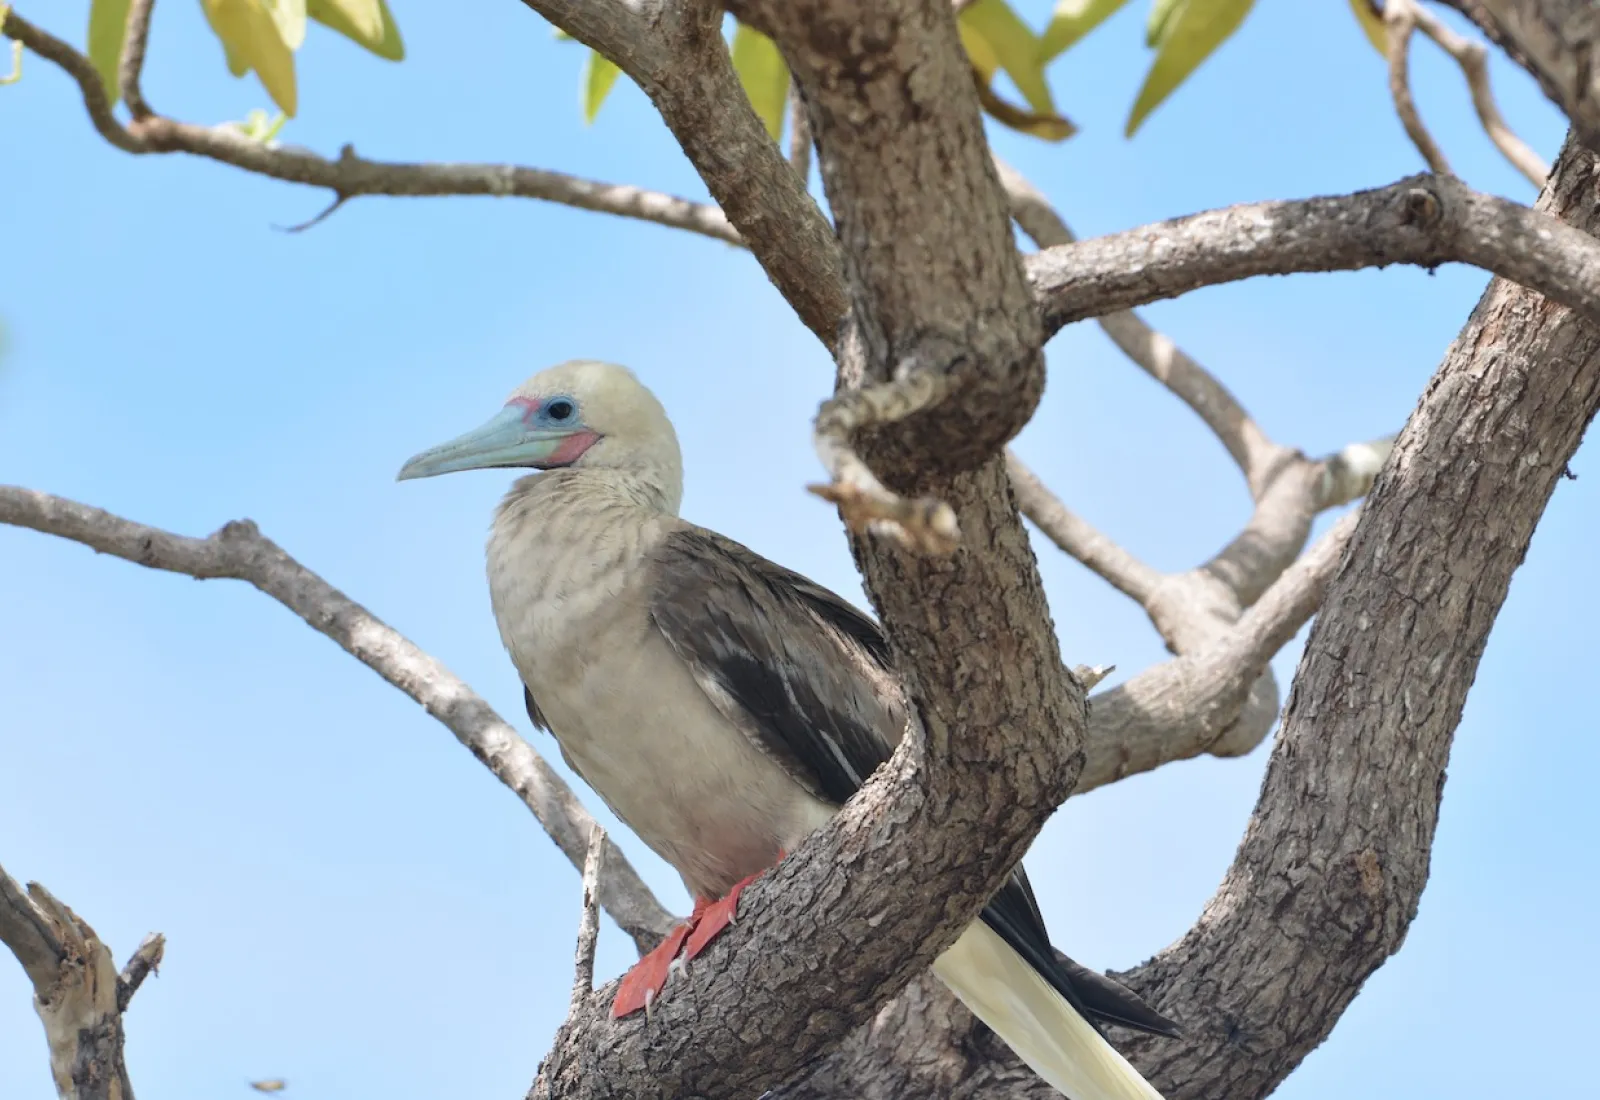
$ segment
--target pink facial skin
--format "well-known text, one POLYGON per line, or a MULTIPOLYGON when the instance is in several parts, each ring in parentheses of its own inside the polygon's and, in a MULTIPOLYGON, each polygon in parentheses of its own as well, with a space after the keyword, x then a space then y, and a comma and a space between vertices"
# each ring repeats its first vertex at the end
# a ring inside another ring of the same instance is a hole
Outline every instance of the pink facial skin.
MULTIPOLYGON (((556 449, 539 466, 546 469, 568 466, 577 461, 600 437, 597 433, 584 428, 563 439, 556 449)), ((542 402, 532 397, 515 397, 507 402, 508 407, 518 407, 523 409, 523 422, 531 426, 542 406, 542 402)))

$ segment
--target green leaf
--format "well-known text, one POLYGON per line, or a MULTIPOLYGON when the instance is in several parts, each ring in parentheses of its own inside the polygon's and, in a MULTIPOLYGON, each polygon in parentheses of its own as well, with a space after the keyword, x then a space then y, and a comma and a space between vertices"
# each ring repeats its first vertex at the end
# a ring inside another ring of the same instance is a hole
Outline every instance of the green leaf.
MULTIPOLYGON (((1006 72, 1032 109, 1037 113, 1054 115, 1055 107, 1044 73, 1039 39, 1004 0, 980 0, 962 11, 960 19, 964 42, 971 35, 982 40, 988 58, 992 57, 995 64, 1006 72)), ((992 77, 995 67, 984 67, 974 55, 973 59, 986 80, 992 77)))
POLYGON ((93 0, 89 15, 88 40, 88 55, 105 87, 109 101, 114 106, 120 98, 118 68, 126 31, 127 18, 131 0, 93 0))
POLYGON ((309 18, 350 39, 380 58, 398 62, 405 57, 404 43, 386 0, 306 0, 306 13, 309 18))
POLYGON ((1366 37, 1381 56, 1388 58, 1388 34, 1382 15, 1374 9, 1372 0, 1349 0, 1352 9, 1366 37))
POLYGON ((299 49, 304 40, 307 18, 307 0, 261 0, 264 10, 271 18, 277 29, 280 40, 291 52, 299 49))
POLYGON ((978 32, 968 27, 964 20, 957 24, 961 40, 971 63, 985 85, 991 81, 994 74, 1000 67, 999 58, 983 36, 978 32))
POLYGON ((237 77, 253 69, 275 103, 286 116, 294 117, 297 107, 297 91, 293 52, 286 44, 278 21, 264 0, 201 0, 201 5, 213 30, 223 45, 230 70, 237 77))
POLYGON ((1153 0, 1152 7, 1148 18, 1146 32, 1146 46, 1153 49, 1157 48, 1164 42, 1164 34, 1175 12, 1186 4, 1188 0, 1153 0))
POLYGON ((586 123, 591 125, 621 72, 619 67, 592 48, 588 53, 583 78, 583 110, 586 123))
POLYGON ((1070 48, 1107 18, 1126 4, 1128 0, 1057 0, 1052 18, 1040 39, 1041 59, 1048 62, 1070 48))
POLYGON ((732 62, 753 107, 773 139, 777 140, 782 133, 790 80, 787 66, 775 43, 759 32, 741 23, 736 26, 731 48, 732 62))
POLYGON ((1237 30, 1253 6, 1254 0, 1176 0, 1176 5, 1162 24, 1158 53, 1137 96, 1125 128, 1125 136, 1132 137, 1144 120, 1228 38, 1237 30))

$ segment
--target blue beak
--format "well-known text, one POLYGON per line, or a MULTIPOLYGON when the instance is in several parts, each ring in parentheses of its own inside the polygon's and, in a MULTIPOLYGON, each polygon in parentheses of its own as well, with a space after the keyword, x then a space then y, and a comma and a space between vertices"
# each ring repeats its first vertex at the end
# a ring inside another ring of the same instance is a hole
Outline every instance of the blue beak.
POLYGON ((443 444, 419 453, 406 462, 396 480, 415 479, 474 469, 510 467, 539 468, 573 435, 585 430, 581 425, 559 428, 530 426, 526 421, 526 409, 512 404, 482 426, 443 444))

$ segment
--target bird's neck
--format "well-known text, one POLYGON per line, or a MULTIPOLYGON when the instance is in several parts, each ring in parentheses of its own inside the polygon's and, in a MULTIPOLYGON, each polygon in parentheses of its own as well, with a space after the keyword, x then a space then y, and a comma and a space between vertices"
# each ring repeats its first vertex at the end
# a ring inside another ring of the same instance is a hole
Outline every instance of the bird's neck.
POLYGON ((513 484, 500 506, 500 512, 527 511, 539 515, 552 511, 583 512, 636 511, 643 514, 677 516, 681 501, 681 478, 673 476, 671 471, 640 468, 604 467, 568 467, 521 478, 513 484))
POLYGON ((488 546, 487 562, 492 601, 503 638, 526 678, 547 653, 564 647, 572 636, 591 629, 593 616, 606 614, 619 593, 629 590, 639 563, 666 533, 678 526, 676 495, 653 479, 622 470, 568 468, 521 479, 510 489, 496 513, 488 546))

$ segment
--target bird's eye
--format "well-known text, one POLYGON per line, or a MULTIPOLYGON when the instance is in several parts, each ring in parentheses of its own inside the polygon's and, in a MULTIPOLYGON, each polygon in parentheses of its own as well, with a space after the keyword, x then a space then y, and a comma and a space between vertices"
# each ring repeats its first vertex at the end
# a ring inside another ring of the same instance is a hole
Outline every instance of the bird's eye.
POLYGON ((574 403, 568 399, 562 398, 549 402, 545 407, 546 415, 553 421, 562 422, 570 420, 574 415, 576 411, 574 403))

